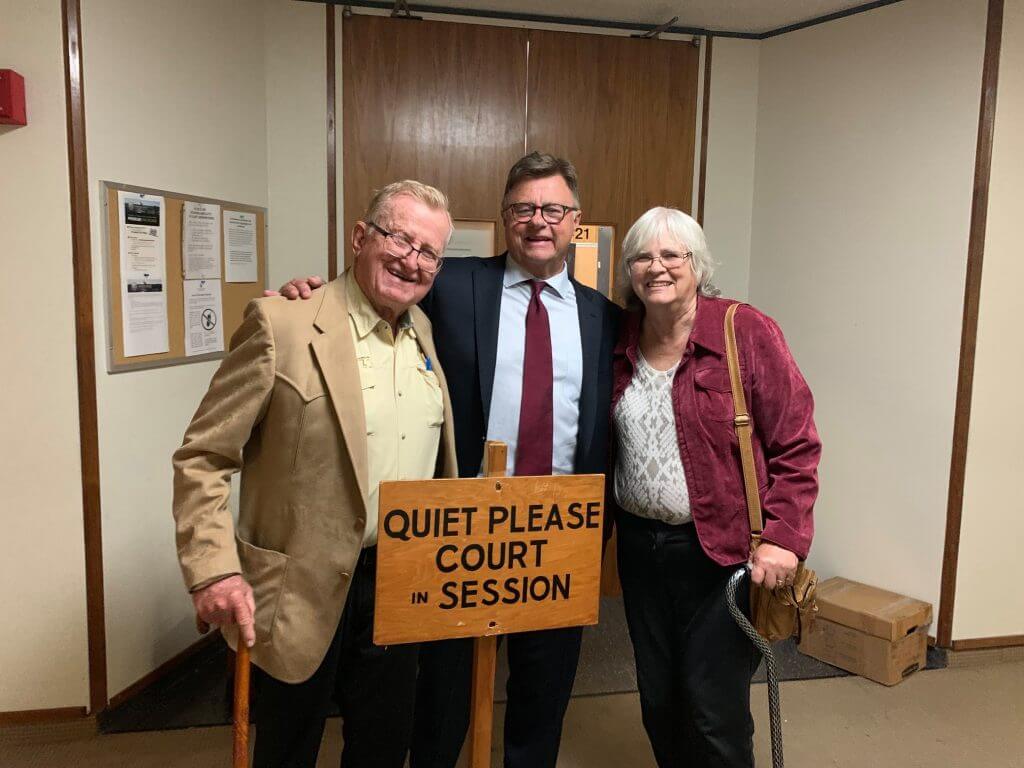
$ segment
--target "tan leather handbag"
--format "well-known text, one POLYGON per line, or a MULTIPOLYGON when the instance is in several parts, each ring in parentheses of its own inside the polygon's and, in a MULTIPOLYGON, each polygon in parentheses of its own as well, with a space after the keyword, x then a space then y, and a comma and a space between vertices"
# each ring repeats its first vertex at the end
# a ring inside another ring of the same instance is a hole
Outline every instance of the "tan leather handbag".
MULTIPOLYGON (((817 609, 815 601, 817 578, 815 572, 799 561, 793 586, 777 586, 773 589, 750 583, 751 622, 761 635, 772 642, 795 636, 799 639, 802 629, 808 625, 817 609)), ((760 545, 763 522, 751 437, 753 430, 753 423, 747 408, 740 370, 734 323, 734 316, 739 304, 733 304, 727 310, 725 318, 726 351, 734 406, 734 425, 738 439, 751 534, 751 554, 760 545)))

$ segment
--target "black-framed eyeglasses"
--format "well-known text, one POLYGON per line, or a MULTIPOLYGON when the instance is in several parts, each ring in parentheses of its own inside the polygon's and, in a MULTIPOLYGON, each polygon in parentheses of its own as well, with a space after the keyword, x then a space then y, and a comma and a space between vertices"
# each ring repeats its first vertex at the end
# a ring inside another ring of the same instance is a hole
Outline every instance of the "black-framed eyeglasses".
POLYGON ((504 210, 510 212, 516 222, 525 222, 531 220, 539 208, 544 221, 550 224, 559 224, 570 211, 578 211, 580 208, 556 203, 547 203, 540 205, 523 202, 509 204, 504 210))
POLYGON ((658 254, 641 253, 629 258, 628 263, 630 268, 647 269, 652 265, 655 259, 659 260, 664 268, 668 270, 681 266, 687 259, 692 257, 692 252, 678 253, 670 251, 664 251, 658 254))
POLYGON ((390 232, 373 222, 367 224, 381 234, 385 239, 385 243, 392 255, 401 258, 405 258, 414 251, 417 255, 417 261, 419 268, 428 273, 436 273, 441 267, 444 258, 430 250, 425 250, 415 247, 401 234, 390 232))

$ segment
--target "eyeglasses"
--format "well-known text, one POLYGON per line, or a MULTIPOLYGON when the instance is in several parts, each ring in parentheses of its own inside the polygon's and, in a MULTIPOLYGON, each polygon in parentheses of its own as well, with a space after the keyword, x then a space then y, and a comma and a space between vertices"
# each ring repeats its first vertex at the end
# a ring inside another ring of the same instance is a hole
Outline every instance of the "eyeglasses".
POLYGON ((648 269, 653 263, 655 259, 658 259, 666 270, 671 270, 680 266, 685 262, 685 260, 692 257, 692 252, 680 253, 669 251, 664 251, 659 254, 640 253, 632 257, 627 261, 630 268, 637 268, 641 270, 648 269))
POLYGON ((417 255, 417 263, 420 269, 431 274, 436 273, 441 268, 443 257, 431 251, 415 248, 403 235, 387 231, 374 222, 368 222, 368 225, 384 236, 386 245, 389 249, 390 254, 399 258, 405 258, 414 251, 417 255))
POLYGON ((534 216, 536 211, 540 209, 543 220, 550 224, 559 224, 570 211, 578 211, 580 208, 561 204, 551 203, 540 205, 523 202, 509 204, 504 210, 510 212, 514 220, 521 223, 531 220, 534 216))

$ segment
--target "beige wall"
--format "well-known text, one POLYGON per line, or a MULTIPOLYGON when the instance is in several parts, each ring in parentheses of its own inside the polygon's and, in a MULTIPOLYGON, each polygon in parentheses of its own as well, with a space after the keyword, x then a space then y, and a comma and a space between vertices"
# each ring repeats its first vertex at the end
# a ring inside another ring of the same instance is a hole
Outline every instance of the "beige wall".
POLYGON ((272 288, 297 275, 327 274, 326 64, 325 9, 321 4, 284 0, 265 0, 266 105, 270 261, 267 278, 272 288))
POLYGON ((839 574, 938 603, 986 11, 986 0, 908 0, 900 3, 764 41, 761 47, 750 299, 778 319, 816 396, 818 423, 824 443, 816 537, 811 559, 824 575, 839 574))
POLYGON ((126 0, 82 0, 92 216, 99 409, 109 687, 113 696, 196 640, 191 608, 177 567, 170 516, 171 486, 170 458, 217 364, 201 363, 111 375, 106 373, 106 316, 103 303, 101 179, 270 207, 270 281, 294 274, 325 270, 324 101, 322 7, 276 0, 257 5, 245 0, 143 4, 126 0))
POLYGON ((1024 472, 1024 455, 1019 439, 1024 430, 1024 416, 1019 407, 1021 383, 1024 379, 1024 346, 1019 309, 1024 270, 1018 229, 1024 197, 1024 0, 1007 0, 1005 6, 977 343, 953 632, 953 640, 1024 635, 1024 591, 1020 587, 1020 545, 1024 538, 1024 503, 1019 484, 1024 472))
POLYGON ((704 226, 712 255, 719 264, 715 273, 715 282, 726 297, 747 299, 749 281, 759 80, 760 41, 716 37, 713 45, 708 152, 704 226))
POLYGON ((68 174, 60 1, 0 0, 0 66, 17 70, 26 80, 28 127, 0 126, 0 254, 9 291, 0 305, 0 327, 4 327, 4 395, 0 400, 0 416, 4 437, 0 453, 0 487, 4 488, 0 511, 0 612, 5 618, 0 638, 0 711, 80 706, 88 705, 83 539, 68 174))

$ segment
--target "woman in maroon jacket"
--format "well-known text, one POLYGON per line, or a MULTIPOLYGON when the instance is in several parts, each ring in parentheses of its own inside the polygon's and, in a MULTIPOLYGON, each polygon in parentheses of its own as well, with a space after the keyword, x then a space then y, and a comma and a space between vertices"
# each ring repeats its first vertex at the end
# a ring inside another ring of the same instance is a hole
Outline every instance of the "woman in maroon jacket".
MULTIPOLYGON (((755 427, 754 452, 765 522, 762 544, 750 555, 750 535, 737 442, 723 328, 726 309, 735 302, 717 297, 711 282, 713 266, 702 229, 693 219, 676 209, 654 208, 639 218, 626 235, 618 278, 629 310, 615 354, 615 379, 612 404, 616 448, 614 486, 619 530, 618 553, 626 615, 634 648, 644 724, 660 768, 683 766, 753 766, 753 723, 749 709, 750 680, 761 656, 729 617, 724 596, 725 583, 736 567, 750 560, 754 583, 790 583, 799 560, 807 557, 813 532, 812 510, 816 494, 820 445, 814 422, 812 396, 775 322, 747 304, 738 309, 735 320, 743 383, 755 427)), ((749 601, 745 588, 739 598, 745 606, 749 601)))

